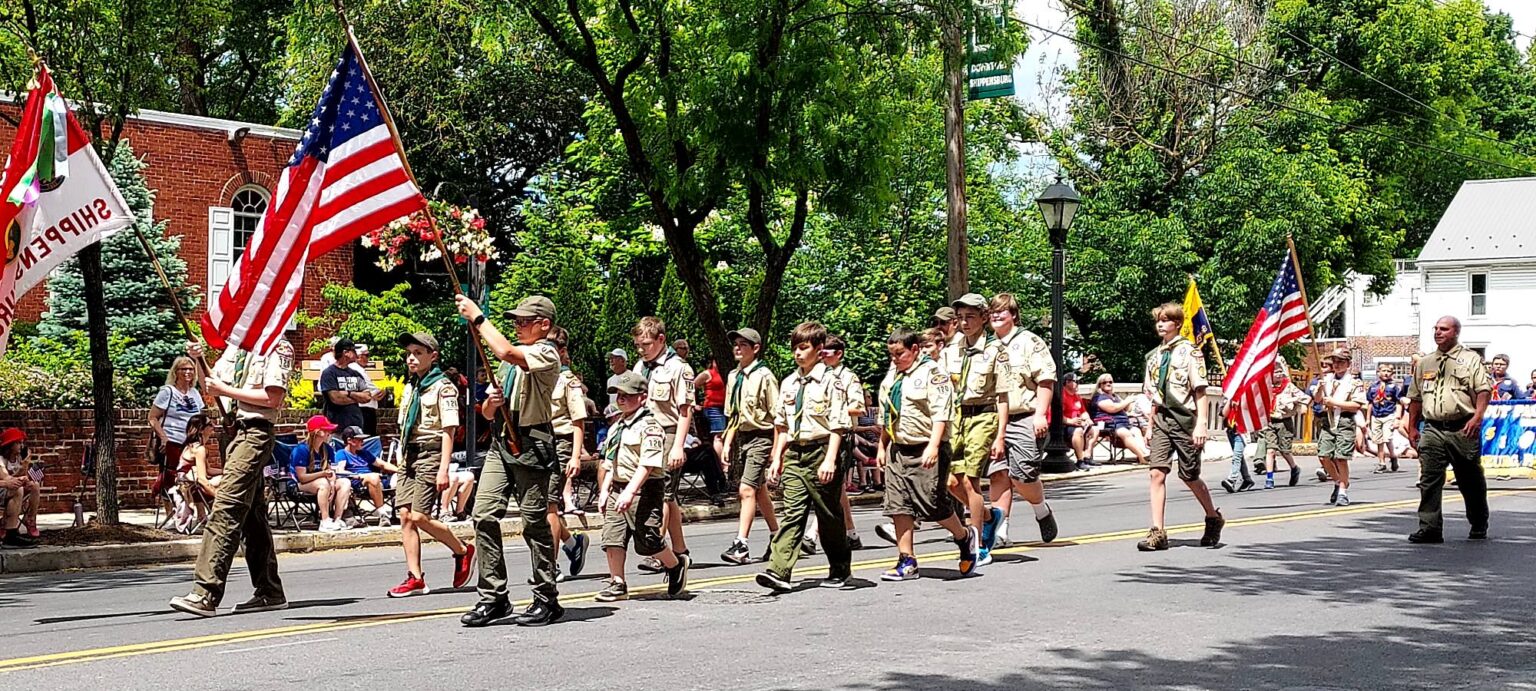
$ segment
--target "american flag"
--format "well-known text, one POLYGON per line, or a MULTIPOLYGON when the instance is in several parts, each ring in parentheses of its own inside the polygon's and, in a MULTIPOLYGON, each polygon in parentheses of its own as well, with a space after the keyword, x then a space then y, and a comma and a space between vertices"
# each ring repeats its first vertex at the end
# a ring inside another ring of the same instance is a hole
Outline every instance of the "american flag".
POLYGON ((1225 384, 1224 397, 1227 403, 1227 414, 1241 435, 1261 429, 1267 422, 1275 394, 1268 380, 1278 356, 1278 347, 1297 340, 1309 332, 1308 318, 1305 300, 1301 290, 1294 255, 1288 252, 1264 304, 1258 314, 1232 364, 1225 384))
POLYGON ((426 207, 426 202, 409 173, 386 120, 380 96, 374 92, 355 46, 349 42, 312 114, 261 223, 227 283, 203 319, 205 337, 216 347, 231 345, 263 355, 272 351, 298 305, 307 261, 426 207))

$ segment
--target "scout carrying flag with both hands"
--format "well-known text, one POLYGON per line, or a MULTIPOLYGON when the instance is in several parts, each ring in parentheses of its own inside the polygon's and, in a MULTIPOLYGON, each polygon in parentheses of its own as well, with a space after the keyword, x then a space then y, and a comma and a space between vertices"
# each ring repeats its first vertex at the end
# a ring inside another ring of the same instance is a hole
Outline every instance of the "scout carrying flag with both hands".
POLYGON ((4 270, 0 275, 0 356, 4 351, 20 297, 45 279, 50 271, 85 247, 130 224, 133 216, 91 145, 89 137, 73 117, 45 67, 39 61, 0 183, 0 247, 3 251, 4 270))

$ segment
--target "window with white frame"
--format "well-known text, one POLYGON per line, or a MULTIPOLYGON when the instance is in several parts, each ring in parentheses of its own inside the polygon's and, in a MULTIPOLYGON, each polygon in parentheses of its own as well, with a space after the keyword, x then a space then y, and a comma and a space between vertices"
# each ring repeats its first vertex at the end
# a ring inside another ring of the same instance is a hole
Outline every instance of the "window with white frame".
POLYGON ((215 299, 224 286, 236 263, 252 240, 261 223, 270 201, 270 194, 260 186, 248 185, 237 190, 233 196, 229 207, 209 207, 208 300, 215 299))
POLYGON ((1471 300, 1469 314, 1473 316, 1483 316, 1487 314, 1488 273, 1484 272, 1470 273, 1470 290, 1471 300))

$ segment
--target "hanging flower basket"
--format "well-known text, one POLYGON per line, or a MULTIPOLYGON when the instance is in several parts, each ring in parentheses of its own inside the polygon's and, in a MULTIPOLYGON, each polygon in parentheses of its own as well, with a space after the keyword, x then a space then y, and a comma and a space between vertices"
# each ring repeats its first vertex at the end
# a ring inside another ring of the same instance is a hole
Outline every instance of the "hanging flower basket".
POLYGON ((418 213, 392 222, 383 228, 362 237, 362 246, 377 249, 381 254, 376 264, 386 271, 400 267, 413 251, 421 262, 434 262, 440 260, 441 254, 435 241, 437 232, 441 232, 443 245, 450 254, 455 264, 465 264, 472 258, 484 261, 496 259, 498 255, 485 221, 475 209, 465 209, 441 201, 430 201, 426 213, 418 213), (426 214, 430 212, 438 224, 435 231, 426 214))

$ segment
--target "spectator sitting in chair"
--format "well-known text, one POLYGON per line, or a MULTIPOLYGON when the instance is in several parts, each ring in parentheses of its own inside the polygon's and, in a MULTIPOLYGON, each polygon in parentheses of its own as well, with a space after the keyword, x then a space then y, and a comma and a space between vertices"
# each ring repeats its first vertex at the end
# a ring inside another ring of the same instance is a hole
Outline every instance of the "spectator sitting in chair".
POLYGON ((477 452, 474 459, 467 458, 467 451, 455 452, 450 465, 447 486, 443 489, 439 501, 439 520, 446 522, 451 521, 466 521, 477 478, 477 472, 483 465, 484 460, 483 451, 477 452))
MULTIPOLYGON (((681 472, 686 473, 697 473, 703 476, 710 503, 716 506, 723 506, 725 502, 727 481, 719 458, 715 453, 712 445, 707 444, 691 433, 683 440, 686 460, 681 472)), ((707 430, 709 423, 701 410, 696 409, 692 429, 707 430)))
POLYGON ((1063 424, 1068 428, 1078 470, 1085 471, 1090 467, 1092 450, 1088 443, 1088 431, 1093 428, 1093 421, 1089 416, 1083 401, 1077 391, 1076 372, 1070 372, 1065 375, 1062 385, 1062 402, 1063 424))
POLYGON ((302 493, 316 497, 320 516, 319 531, 324 532, 335 532, 345 530, 346 526, 341 520, 350 500, 352 487, 345 477, 339 476, 334 463, 333 453, 328 442, 336 426, 322 415, 315 415, 307 421, 305 443, 295 446, 290 457, 290 471, 298 484, 298 490, 302 493))
POLYGON ((222 476, 221 472, 210 469, 207 459, 207 445, 213 440, 214 430, 206 413, 196 413, 185 423, 184 440, 177 462, 176 477, 177 488, 181 501, 176 518, 176 532, 189 533, 195 513, 196 523, 201 524, 206 521, 209 502, 215 495, 222 476), (190 492, 199 492, 201 497, 193 497, 190 492))
POLYGON ((1096 380, 1096 389, 1087 406, 1098 431, 1095 436, 1102 435, 1118 441, 1120 446, 1131 451, 1139 463, 1146 464, 1149 450, 1139 428, 1132 425, 1129 412, 1133 402, 1128 399, 1123 400, 1114 394, 1114 382, 1112 374, 1104 373, 1096 380))
POLYGON ((36 546, 36 515, 40 493, 40 483, 31 477, 28 461, 29 453, 25 441, 27 436, 18 428, 9 428, 0 433, 0 456, 4 457, 0 465, 0 510, 3 514, 4 537, 0 540, 0 544, 7 548, 26 548, 36 546))
POLYGON ((344 445, 342 449, 335 451, 336 467, 349 475, 352 493, 367 492, 369 500, 375 507, 371 518, 375 519, 380 527, 386 527, 392 524, 390 511, 384 500, 384 489, 391 485, 392 477, 399 470, 394 464, 379 458, 365 447, 366 438, 363 430, 355 426, 350 426, 341 430, 339 435, 344 445))

